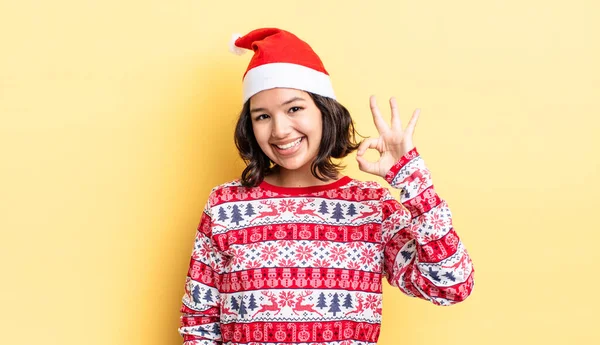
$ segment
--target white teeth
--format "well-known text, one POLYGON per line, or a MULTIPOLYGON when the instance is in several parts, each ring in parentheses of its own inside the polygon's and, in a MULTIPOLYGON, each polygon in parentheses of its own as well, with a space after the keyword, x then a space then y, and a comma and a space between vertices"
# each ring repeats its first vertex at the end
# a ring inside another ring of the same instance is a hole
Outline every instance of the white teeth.
POLYGON ((291 148, 297 145, 301 142, 302 138, 300 138, 295 141, 285 145, 275 145, 279 148, 283 150, 291 148))

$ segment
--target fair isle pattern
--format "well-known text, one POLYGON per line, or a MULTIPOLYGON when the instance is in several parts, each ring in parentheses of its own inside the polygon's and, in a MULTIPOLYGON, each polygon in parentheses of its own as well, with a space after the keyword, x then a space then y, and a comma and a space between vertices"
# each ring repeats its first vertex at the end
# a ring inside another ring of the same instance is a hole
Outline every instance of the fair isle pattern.
POLYGON ((265 183, 253 188, 242 187, 238 180, 213 188, 199 224, 186 282, 183 300, 180 332, 183 336, 185 345, 247 344, 340 345, 376 345, 380 329, 382 309, 382 277, 407 295, 422 298, 438 305, 448 305, 462 301, 471 293, 473 286, 473 268, 470 258, 452 225, 451 213, 446 203, 435 193, 430 174, 414 148, 392 167, 386 178, 390 185, 401 190, 401 203, 394 199, 387 189, 374 182, 362 182, 345 177, 330 185, 304 188, 278 188, 265 183))

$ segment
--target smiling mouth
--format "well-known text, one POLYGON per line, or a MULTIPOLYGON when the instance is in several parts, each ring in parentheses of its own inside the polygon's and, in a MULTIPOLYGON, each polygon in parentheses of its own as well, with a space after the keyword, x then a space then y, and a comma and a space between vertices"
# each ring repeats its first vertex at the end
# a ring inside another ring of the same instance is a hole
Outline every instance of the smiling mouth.
POLYGON ((292 148, 300 144, 304 137, 302 137, 298 139, 285 145, 273 145, 276 146, 278 149, 283 150, 287 150, 292 148))

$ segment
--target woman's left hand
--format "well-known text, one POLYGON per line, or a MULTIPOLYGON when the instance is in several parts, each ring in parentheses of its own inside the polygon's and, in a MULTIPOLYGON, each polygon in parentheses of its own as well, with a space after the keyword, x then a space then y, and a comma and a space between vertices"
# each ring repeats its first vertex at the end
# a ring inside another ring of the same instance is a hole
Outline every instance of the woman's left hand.
POLYGON ((420 113, 420 109, 415 110, 406 128, 403 131, 395 97, 390 99, 391 115, 391 129, 381 115, 377 106, 375 96, 370 96, 370 106, 374 122, 379 134, 379 138, 366 138, 359 146, 356 158, 358 162, 360 170, 383 177, 384 179, 386 174, 397 161, 414 147, 413 142, 413 134, 420 113), (366 160, 363 156, 367 149, 377 149, 381 156, 377 162, 371 162, 366 160))

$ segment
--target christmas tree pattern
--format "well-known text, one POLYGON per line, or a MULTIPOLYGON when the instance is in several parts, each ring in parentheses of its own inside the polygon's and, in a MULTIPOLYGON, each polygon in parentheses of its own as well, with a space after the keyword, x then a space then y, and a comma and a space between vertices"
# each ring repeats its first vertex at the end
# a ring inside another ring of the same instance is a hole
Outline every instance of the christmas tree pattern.
POLYGON ((197 328, 194 330, 200 334, 200 336, 206 336, 209 332, 204 329, 204 326, 201 326, 197 328))
POLYGON ((450 271, 445 273, 444 272, 443 276, 449 279, 453 282, 457 281, 456 280, 456 277, 452 274, 454 273, 450 271))
POLYGON ((328 312, 333 313, 334 316, 336 316, 336 313, 341 311, 339 303, 339 297, 337 293, 336 292, 333 296, 333 299, 331 303, 330 308, 328 311, 328 312))
POLYGON ((322 309, 327 307, 324 293, 322 292, 321 292, 318 298, 318 303, 316 307, 320 308, 322 309))
POLYGON ((346 308, 353 308, 351 294, 347 294, 345 298, 343 306, 346 308))
POLYGON ((338 221, 339 223, 340 219, 345 219, 341 206, 342 205, 338 202, 335 207, 332 215, 331 218, 336 219, 337 223, 338 221))
POLYGON ((193 290, 192 293, 192 297, 195 303, 199 303, 201 302, 200 293, 200 289, 198 285, 196 285, 193 290))
POLYGON ((220 335, 221 333, 219 323, 215 322, 213 325, 213 327, 212 332, 217 335, 220 335))
POLYGON ((248 203, 246 207, 245 214, 247 216, 251 216, 255 214, 256 214, 253 207, 251 203, 248 203))
POLYGON ((213 298, 212 295, 212 291, 211 289, 207 289, 206 293, 205 294, 203 299, 208 302, 212 302, 213 298))
POLYGON ((235 311, 239 311, 240 307, 237 300, 234 296, 231 296, 231 310, 235 311))
POLYGON ((233 206, 232 215, 232 222, 235 222, 237 226, 238 224, 239 226, 239 222, 243 220, 243 218, 239 209, 237 205, 235 205, 233 206))
POLYGON ((252 310, 252 311, 258 307, 255 300, 254 294, 251 294, 250 296, 248 308, 252 310))
POLYGON ((351 217, 357 214, 357 212, 354 203, 351 203, 348 208, 346 215, 350 216, 351 217))
POLYGON ((224 221, 229 218, 226 214, 225 210, 221 207, 220 206, 218 213, 219 213, 218 218, 219 221, 224 221))
POLYGON ((441 280, 439 276, 438 275, 439 271, 434 271, 430 266, 428 269, 428 272, 432 279, 439 282, 441 280))
POLYGON ((246 308, 246 305, 244 301, 243 296, 241 296, 240 301, 239 315, 241 318, 245 318, 244 317, 248 312, 246 308))
POLYGON ((401 254, 406 261, 410 260, 410 259, 412 256, 411 252, 405 251, 401 251, 401 254))
POLYGON ((320 205, 318 212, 324 215, 329 213, 328 210, 327 205, 325 200, 323 200, 320 205))

